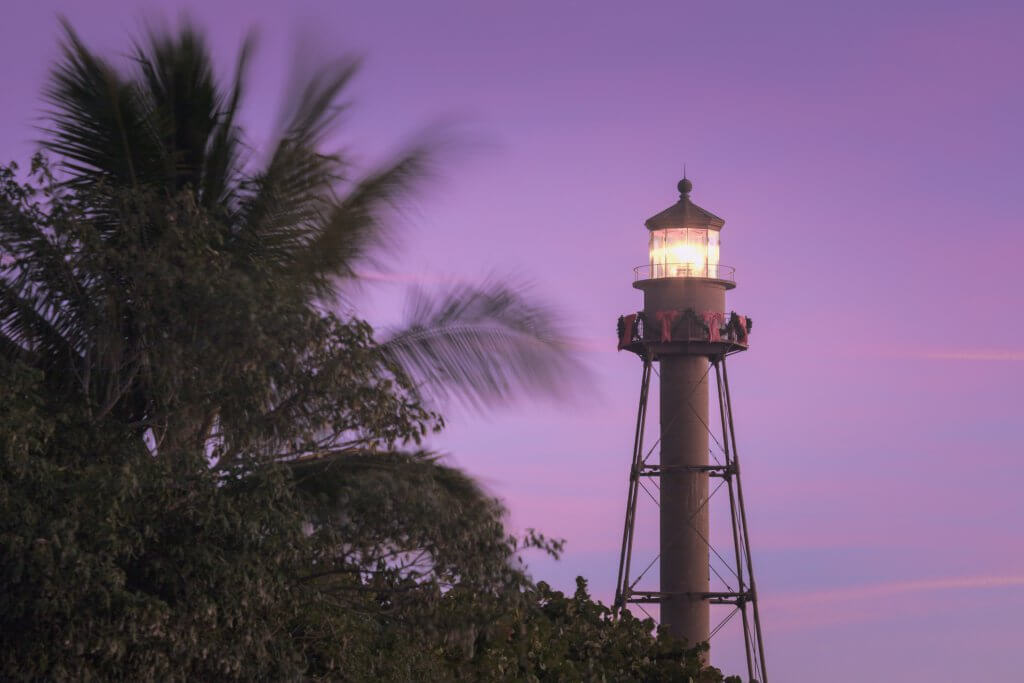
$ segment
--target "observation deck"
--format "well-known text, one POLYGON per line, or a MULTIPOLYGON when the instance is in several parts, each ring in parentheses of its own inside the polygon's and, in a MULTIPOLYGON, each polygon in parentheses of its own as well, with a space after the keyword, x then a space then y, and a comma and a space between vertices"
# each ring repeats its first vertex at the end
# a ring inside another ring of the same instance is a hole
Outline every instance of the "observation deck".
POLYGON ((749 336, 752 329, 752 320, 733 311, 728 314, 710 311, 706 312, 697 312, 692 309, 657 311, 653 319, 641 312, 622 315, 618 321, 618 349, 630 351, 643 358, 648 357, 656 360, 659 356, 674 354, 699 355, 715 358, 745 350, 749 347, 749 336))

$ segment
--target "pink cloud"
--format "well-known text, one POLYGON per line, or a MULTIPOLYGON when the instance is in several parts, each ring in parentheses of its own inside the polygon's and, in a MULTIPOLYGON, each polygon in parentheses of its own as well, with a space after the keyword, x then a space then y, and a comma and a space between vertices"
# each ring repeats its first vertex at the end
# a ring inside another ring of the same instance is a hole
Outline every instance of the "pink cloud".
POLYGON ((851 601, 858 601, 876 598, 896 596, 932 591, 1001 588, 1024 586, 1024 575, 1011 575, 1009 576, 977 576, 899 581, 806 592, 795 592, 789 594, 766 596, 764 602, 778 606, 784 605, 789 607, 851 601))
POLYGON ((864 357, 877 358, 900 359, 950 360, 975 361, 1004 361, 1017 362, 1024 361, 1024 349, 958 348, 907 351, 895 350, 890 346, 858 345, 834 346, 827 350, 827 355, 838 355, 843 357, 860 358, 864 357))
POLYGON ((1024 350, 953 350, 947 351, 924 352, 918 356, 927 359, 944 360, 985 361, 1024 361, 1024 350))

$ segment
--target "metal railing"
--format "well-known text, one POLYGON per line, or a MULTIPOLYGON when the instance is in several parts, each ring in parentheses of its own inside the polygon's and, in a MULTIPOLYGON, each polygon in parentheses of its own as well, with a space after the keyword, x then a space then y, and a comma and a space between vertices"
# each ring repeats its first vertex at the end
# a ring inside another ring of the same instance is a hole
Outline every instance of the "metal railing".
POLYGON ((665 264, 645 265, 634 267, 634 281, 664 278, 688 277, 720 280, 735 283, 735 268, 723 265, 696 266, 690 263, 669 263, 665 264))

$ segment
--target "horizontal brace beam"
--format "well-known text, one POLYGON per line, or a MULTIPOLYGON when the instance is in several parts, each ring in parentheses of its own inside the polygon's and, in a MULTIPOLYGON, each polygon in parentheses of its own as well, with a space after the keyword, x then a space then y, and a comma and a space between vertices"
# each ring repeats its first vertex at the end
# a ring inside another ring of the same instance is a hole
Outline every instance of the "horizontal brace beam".
POLYGON ((745 600, 752 599, 753 595, 749 590, 744 592, 709 592, 697 594, 706 599, 717 599, 726 598, 743 599, 745 600))
POLYGON ((713 604, 728 604, 739 605, 754 600, 753 591, 737 592, 711 592, 697 593, 689 592, 671 593, 656 591, 631 591, 625 598, 625 602, 636 603, 657 603, 668 597, 674 595, 692 597, 697 597, 707 600, 713 604))
POLYGON ((679 471, 698 472, 707 472, 712 476, 728 476, 735 473, 735 468, 732 464, 728 465, 686 466, 665 466, 651 464, 641 466, 637 474, 640 476, 658 476, 665 472, 679 471))

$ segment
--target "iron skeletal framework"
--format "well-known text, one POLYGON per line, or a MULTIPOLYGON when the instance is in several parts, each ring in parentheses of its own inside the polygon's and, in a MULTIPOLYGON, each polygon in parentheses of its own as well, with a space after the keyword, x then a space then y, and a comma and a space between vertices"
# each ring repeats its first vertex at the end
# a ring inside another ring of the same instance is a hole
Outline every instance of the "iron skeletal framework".
MULTIPOLYGON (((717 436, 692 405, 693 391, 687 398, 690 408, 707 430, 712 444, 707 465, 683 468, 693 473, 699 471, 718 481, 709 491, 691 517, 677 522, 685 524, 707 544, 710 576, 716 576, 715 590, 685 597, 731 608, 710 632, 709 639, 721 631, 738 613, 741 617, 745 654, 749 680, 767 683, 764 649, 733 421, 726 357, 747 349, 748 322, 742 317, 742 330, 737 335, 725 328, 726 336, 708 335, 690 314, 675 325, 670 339, 656 340, 643 329, 642 315, 635 333, 626 332, 620 347, 638 355, 642 362, 641 383, 614 607, 616 615, 632 603, 644 611, 644 604, 660 604, 670 596, 657 590, 644 590, 642 582, 660 558, 660 552, 634 577, 633 559, 638 507, 641 491, 660 508, 659 495, 663 478, 670 474, 664 466, 651 460, 661 438, 647 450, 644 439, 652 374, 659 374, 655 366, 662 352, 679 351, 682 344, 687 355, 704 357, 708 360, 701 383, 713 372, 716 389, 721 432, 717 436), (728 497, 732 550, 720 553, 694 523, 694 516, 709 506, 712 498, 724 488, 728 497)), ((662 423, 662 437, 673 427, 662 423)), ((620 321, 620 337, 624 334, 620 321)))

